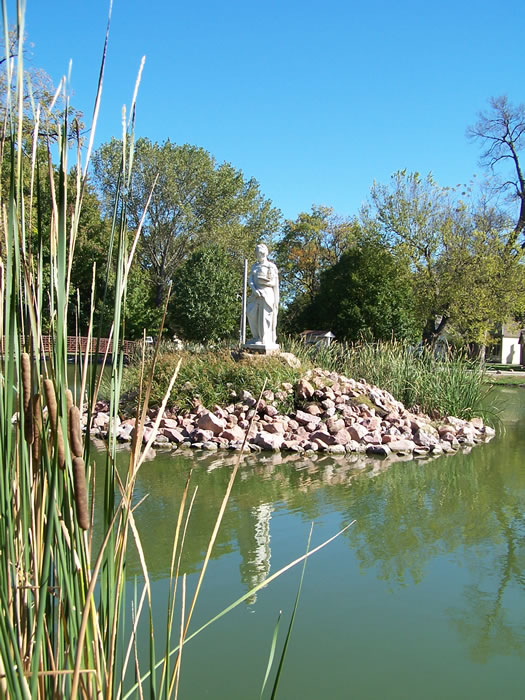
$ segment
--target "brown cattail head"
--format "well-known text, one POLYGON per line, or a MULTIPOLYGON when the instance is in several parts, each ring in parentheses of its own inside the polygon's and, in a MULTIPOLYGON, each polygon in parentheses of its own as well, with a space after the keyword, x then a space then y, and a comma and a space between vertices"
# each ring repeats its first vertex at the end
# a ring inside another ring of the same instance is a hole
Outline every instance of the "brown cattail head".
POLYGON ((44 379, 43 384, 44 391, 48 408, 50 424, 51 429, 55 435, 56 434, 57 422, 57 403, 55 391, 53 383, 51 379, 44 379))
POLYGON ((58 463, 61 469, 65 469, 65 447, 63 438, 61 425, 59 423, 58 427, 57 438, 57 451, 58 463))
POLYGON ((89 515, 87 493, 84 460, 80 457, 74 457, 73 462, 74 494, 76 509, 77 520, 80 527, 86 531, 89 527, 89 515))
POLYGON ((65 392, 66 398, 67 413, 69 416, 69 411, 70 409, 74 404, 72 391, 68 388, 65 392))
POLYGON ((49 415, 50 425, 53 437, 56 441, 56 447, 59 466, 63 469, 65 465, 65 450, 63 437, 61 427, 58 421, 58 415, 56 395, 53 383, 51 379, 45 379, 43 383, 49 415))
POLYGON ((69 430, 70 446, 73 457, 82 457, 83 453, 83 446, 81 425, 80 418, 80 412, 77 406, 73 405, 69 409, 69 430))
POLYGON ((25 440, 29 444, 33 444, 33 418, 31 402, 31 361, 28 353, 22 353, 21 358, 21 365, 23 397, 24 431, 25 440))
POLYGON ((41 454, 42 417, 41 402, 41 398, 40 394, 35 394, 32 401, 33 423, 33 432, 34 438, 32 446, 32 451, 34 464, 36 465, 40 462, 41 454))

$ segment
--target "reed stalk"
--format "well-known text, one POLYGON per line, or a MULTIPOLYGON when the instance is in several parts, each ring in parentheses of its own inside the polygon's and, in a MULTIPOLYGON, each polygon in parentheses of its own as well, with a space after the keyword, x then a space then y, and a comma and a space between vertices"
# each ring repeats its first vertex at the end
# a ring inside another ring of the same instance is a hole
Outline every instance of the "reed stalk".
MULTIPOLYGON (((55 142, 42 131, 40 106, 26 108, 23 43, 25 3, 20 0, 17 4, 17 57, 2 64, 6 72, 5 118, 0 133, 0 452, 4 461, 0 474, 0 696, 14 698, 93 698, 177 696, 180 677, 182 647, 196 634, 189 627, 204 575, 242 456, 235 467, 217 517, 195 593, 187 606, 185 578, 177 600, 181 555, 196 493, 190 498, 190 475, 178 512, 171 569, 166 629, 158 660, 148 570, 133 512, 135 482, 149 445, 143 446, 142 435, 159 354, 158 346, 148 373, 142 363, 139 380, 136 433, 125 475, 116 470, 116 437, 111 428, 118 416, 123 372, 124 321, 129 273, 144 219, 131 240, 127 226, 127 195, 132 179, 134 116, 141 66, 130 110, 131 120, 123 119, 121 167, 114 205, 106 271, 113 270, 116 298, 110 321, 114 352, 109 363, 110 427, 105 466, 103 503, 94 503, 96 473, 89 439, 83 440, 80 425, 82 413, 87 417, 88 431, 101 380, 101 370, 78 351, 73 382, 68 377, 67 338, 79 331, 68 328, 69 308, 76 296, 71 287, 71 273, 100 100, 109 30, 108 22, 89 140, 84 157, 77 124, 69 124, 67 85, 63 80, 54 98, 66 105, 55 142), (131 632, 126 636, 126 557, 130 540, 138 547, 145 587, 133 604, 131 632), (149 669, 142 671, 143 655, 137 648, 136 633, 141 615, 149 615, 149 669), (95 511, 105 533, 99 551, 92 551, 92 530, 95 511), (75 178, 71 177, 68 162, 71 140, 75 143, 75 178), (137 679, 134 685, 126 674, 132 655, 137 679), (49 352, 44 349, 44 330, 53 338, 49 352), (177 626, 177 603, 180 607, 180 621, 177 626), (177 643, 171 642, 177 628, 177 643)), ((180 360, 171 371, 158 418, 170 396, 180 368, 180 360)), ((93 326, 95 294, 93 290, 87 343, 103 334, 93 326)), ((7 0, 2 0, 4 42, 8 46, 7 0)), ((213 618, 218 618, 251 595, 251 591, 213 618)), ((267 579, 263 586, 300 561, 302 557, 267 579)))

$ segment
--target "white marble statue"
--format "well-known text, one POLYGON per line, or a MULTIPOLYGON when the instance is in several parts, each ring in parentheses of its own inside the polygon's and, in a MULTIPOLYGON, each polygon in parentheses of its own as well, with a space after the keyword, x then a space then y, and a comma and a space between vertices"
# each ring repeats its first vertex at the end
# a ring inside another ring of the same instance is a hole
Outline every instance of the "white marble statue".
POLYGON ((253 337, 248 341, 246 345, 267 350, 279 348, 276 342, 276 330, 279 301, 279 280, 277 267, 274 263, 268 260, 268 248, 264 243, 256 246, 256 255, 257 261, 251 268, 248 280, 251 293, 247 301, 247 315, 250 328, 253 337))

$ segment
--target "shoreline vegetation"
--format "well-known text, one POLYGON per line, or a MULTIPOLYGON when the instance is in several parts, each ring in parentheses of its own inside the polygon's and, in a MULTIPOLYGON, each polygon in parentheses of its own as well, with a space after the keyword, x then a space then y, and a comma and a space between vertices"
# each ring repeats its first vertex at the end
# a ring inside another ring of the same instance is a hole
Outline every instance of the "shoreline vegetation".
MULTIPOLYGON (((277 355, 261 356, 227 348, 198 348, 174 352, 167 346, 157 356, 155 377, 151 389, 151 406, 143 434, 143 442, 150 448, 180 451, 189 448, 213 451, 220 449, 257 452, 264 450, 312 454, 318 452, 333 454, 363 453, 394 459, 397 455, 434 456, 487 441, 495 434, 491 423, 497 421, 497 412, 487 399, 486 371, 460 355, 437 358, 431 350, 418 349, 396 342, 341 344, 327 348, 309 347, 286 338, 282 351, 277 355), (167 381, 175 365, 179 367, 178 376, 171 393, 166 394, 167 381)), ((112 424, 118 442, 131 444, 135 434, 136 384, 141 362, 136 361, 124 370, 119 417, 111 423, 105 401, 98 401, 89 431, 93 437, 107 439, 112 424)), ((87 414, 84 423, 87 430, 87 414)))
MULTIPOLYGON (((330 346, 309 346, 293 338, 280 338, 280 356, 256 356, 226 346, 190 346, 181 351, 173 349, 170 343, 161 343, 156 360, 156 369, 151 388, 150 400, 152 407, 159 406, 164 396, 173 368, 181 361, 179 372, 166 404, 168 409, 175 412, 191 408, 197 398, 206 407, 229 404, 232 392, 248 391, 255 396, 259 394, 265 382, 270 389, 278 392, 282 382, 296 384, 307 372, 317 368, 338 373, 352 379, 366 382, 388 392, 410 410, 427 414, 435 418, 452 415, 465 420, 478 415, 491 425, 497 422, 497 412, 486 399, 491 390, 486 384, 491 375, 484 366, 470 360, 461 352, 451 352, 443 356, 436 356, 431 347, 417 347, 397 341, 334 343, 330 346)), ((137 398, 136 390, 143 360, 139 355, 124 369, 121 388, 122 395, 121 410, 125 415, 133 412, 137 398)), ((294 396, 280 396, 279 410, 285 411, 294 409, 294 396)), ((107 399, 109 386, 103 383, 100 394, 107 399)), ((146 368, 150 364, 146 356, 146 368)))

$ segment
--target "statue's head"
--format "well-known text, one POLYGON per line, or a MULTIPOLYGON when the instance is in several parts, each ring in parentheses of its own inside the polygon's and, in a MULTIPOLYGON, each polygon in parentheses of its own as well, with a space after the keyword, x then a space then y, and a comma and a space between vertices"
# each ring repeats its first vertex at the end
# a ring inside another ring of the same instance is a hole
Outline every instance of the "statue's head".
POLYGON ((262 244, 258 244, 256 247, 256 258, 260 261, 265 259, 268 255, 269 251, 267 246, 263 243, 262 244))

